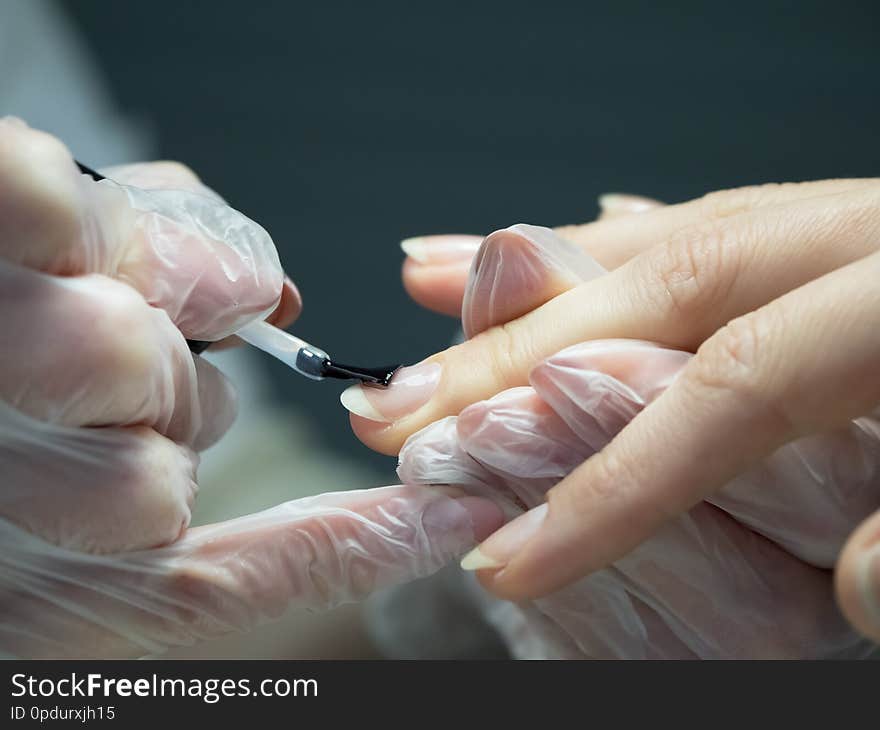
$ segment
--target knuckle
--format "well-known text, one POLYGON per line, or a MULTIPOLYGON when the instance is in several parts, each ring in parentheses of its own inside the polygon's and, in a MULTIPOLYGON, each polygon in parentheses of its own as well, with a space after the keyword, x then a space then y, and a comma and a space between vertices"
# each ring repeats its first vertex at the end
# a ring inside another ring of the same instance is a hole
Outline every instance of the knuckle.
POLYGON ((776 392, 772 348, 767 346, 777 325, 764 309, 733 320, 705 342, 683 371, 683 383, 698 400, 705 402, 723 398, 725 403, 734 404, 735 410, 748 414, 759 423, 766 424, 774 433, 778 431, 786 432, 797 426, 787 404, 789 400, 784 391, 776 392))
POLYGON ((682 231, 676 234, 652 256, 648 258, 647 276, 651 284, 645 289, 661 300, 655 303, 660 306, 660 311, 671 317, 677 317, 692 323, 708 313, 726 297, 732 285, 735 274, 734 247, 730 235, 723 226, 710 223, 682 231))
POLYGON ((138 515, 138 519, 150 523, 149 537, 153 547, 170 543, 178 539, 189 523, 191 516, 191 508, 196 491, 192 462, 181 453, 179 447, 150 428, 141 426, 131 428, 131 442, 118 460, 116 474, 117 487, 128 494, 132 511, 138 515))
POLYGON ((497 392, 526 383, 529 368, 539 360, 534 350, 533 339, 520 323, 513 321, 492 328, 468 343, 484 350, 488 361, 487 367, 497 392), (478 343, 481 338, 485 339, 483 343, 478 343))
POLYGON ((734 390, 741 396, 754 396, 760 385, 758 358, 761 338, 761 328, 758 317, 750 314, 734 320, 723 327, 700 347, 696 356, 685 369, 685 376, 692 382, 711 390, 734 390))

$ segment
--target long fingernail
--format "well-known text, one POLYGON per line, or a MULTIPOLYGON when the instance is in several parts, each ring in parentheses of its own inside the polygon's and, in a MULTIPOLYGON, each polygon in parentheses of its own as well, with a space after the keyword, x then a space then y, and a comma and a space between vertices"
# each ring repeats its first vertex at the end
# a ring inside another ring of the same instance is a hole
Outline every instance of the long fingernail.
POLYGON ((608 218, 617 216, 643 212, 654 209, 661 204, 656 201, 645 197, 627 194, 615 193, 607 193, 599 196, 598 203, 600 210, 600 218, 608 218))
POLYGON ((877 627, 880 628, 880 545, 876 545, 862 556, 858 574, 858 585, 863 607, 866 613, 877 627))
POLYGON ((351 386, 341 394, 341 402, 346 409, 357 415, 370 420, 382 422, 390 422, 415 411, 429 400, 439 382, 442 368, 440 363, 432 362, 402 368, 395 373, 388 387, 384 388, 367 387, 359 385, 351 386))
POLYGON ((410 238, 401 241, 400 246, 406 255, 420 264, 440 264, 471 260, 482 243, 483 238, 478 236, 464 235, 435 235, 410 238))
POLYGON ((489 568, 500 568, 508 564, 511 560, 537 532, 546 517, 549 505, 545 503, 525 513, 509 523, 483 543, 466 555, 461 562, 461 567, 465 570, 471 571, 489 568))

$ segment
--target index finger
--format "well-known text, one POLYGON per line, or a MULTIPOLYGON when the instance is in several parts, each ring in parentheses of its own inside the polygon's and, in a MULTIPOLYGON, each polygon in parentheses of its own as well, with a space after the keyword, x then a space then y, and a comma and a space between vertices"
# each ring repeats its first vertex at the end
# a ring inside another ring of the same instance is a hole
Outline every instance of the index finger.
POLYGON ((770 211, 743 212, 720 224, 691 227, 610 272, 567 291, 517 319, 489 329, 410 368, 401 368, 387 389, 348 388, 342 400, 352 413, 352 427, 363 442, 382 453, 395 453, 407 436, 433 420, 458 413, 466 406, 514 386, 527 384, 530 370, 545 358, 577 342, 611 338, 648 339, 678 349, 693 351, 722 325, 821 275, 875 252, 880 219, 876 190, 870 189, 777 206, 770 211))

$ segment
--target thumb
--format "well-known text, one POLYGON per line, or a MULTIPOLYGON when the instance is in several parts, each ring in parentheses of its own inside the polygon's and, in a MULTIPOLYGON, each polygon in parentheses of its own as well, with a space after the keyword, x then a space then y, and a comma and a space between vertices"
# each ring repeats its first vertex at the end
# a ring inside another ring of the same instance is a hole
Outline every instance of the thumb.
POLYGON ((479 249, 471 267, 462 305, 462 322, 465 334, 469 338, 491 327, 505 323, 519 317, 580 283, 601 275, 606 271, 583 250, 561 238, 549 229, 527 224, 517 224, 488 236, 479 249))

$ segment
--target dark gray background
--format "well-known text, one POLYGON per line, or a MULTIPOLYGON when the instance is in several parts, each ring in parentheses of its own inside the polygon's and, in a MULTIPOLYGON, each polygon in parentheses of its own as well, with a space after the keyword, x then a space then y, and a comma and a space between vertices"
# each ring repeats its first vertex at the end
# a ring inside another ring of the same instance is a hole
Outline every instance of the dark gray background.
MULTIPOLYGON (((301 287, 306 308, 294 331, 344 359, 361 362, 416 361, 447 344, 454 322, 409 303, 399 279, 401 237, 430 232, 485 232, 520 221, 550 225, 593 218, 598 193, 629 190, 676 202, 713 189, 760 182, 878 174, 880 115, 880 3, 810 2, 763 3, 415 2, 215 2, 70 0, 63 5, 91 43, 125 111, 154 121, 163 157, 184 160, 221 194, 271 231, 287 269, 301 287)), ((370 454, 351 434, 337 398, 341 385, 308 383, 265 358, 281 398, 306 404, 330 445, 389 468, 394 461, 370 454)))

